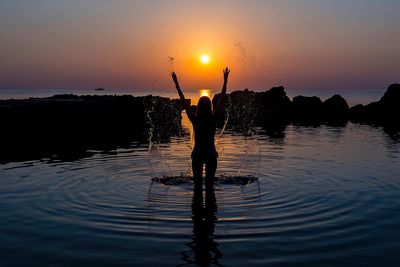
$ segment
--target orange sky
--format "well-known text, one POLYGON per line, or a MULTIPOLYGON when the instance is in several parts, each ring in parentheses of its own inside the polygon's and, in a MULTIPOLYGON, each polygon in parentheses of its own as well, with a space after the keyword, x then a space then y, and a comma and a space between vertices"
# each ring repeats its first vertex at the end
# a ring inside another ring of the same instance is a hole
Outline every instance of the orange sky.
POLYGON ((228 65, 232 70, 230 88, 263 90, 279 84, 295 90, 312 89, 343 90, 348 89, 381 89, 394 82, 399 82, 400 72, 400 18, 397 13, 400 8, 399 1, 351 1, 314 1, 310 0, 288 1, 193 1, 164 0, 152 1, 115 1, 95 0, 79 1, 41 0, 35 1, 5 0, 0 3, 0 49, 2 56, 0 63, 0 89, 25 88, 67 88, 78 89, 99 87, 118 88, 129 90, 163 89, 170 90, 173 86, 168 73, 172 69, 167 57, 174 57, 173 69, 178 73, 183 87, 190 91, 202 88, 220 89, 222 81, 222 68, 228 65), (212 58, 210 64, 202 65, 198 58, 205 52, 212 58))

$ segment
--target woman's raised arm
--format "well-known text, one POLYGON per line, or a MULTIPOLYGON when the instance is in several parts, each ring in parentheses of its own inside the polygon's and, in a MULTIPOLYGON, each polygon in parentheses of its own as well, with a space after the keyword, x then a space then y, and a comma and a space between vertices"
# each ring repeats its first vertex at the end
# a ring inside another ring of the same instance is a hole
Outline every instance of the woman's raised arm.
POLYGON ((185 97, 180 87, 179 82, 177 76, 175 72, 172 72, 171 75, 175 84, 177 90, 180 98, 183 104, 183 106, 190 120, 192 120, 195 116, 193 112, 191 111, 190 106, 185 97))
POLYGON ((223 71, 224 79, 224 81, 220 96, 215 110, 214 113, 221 114, 224 108, 224 107, 226 100, 226 96, 227 84, 229 76, 230 70, 229 68, 225 68, 223 71))

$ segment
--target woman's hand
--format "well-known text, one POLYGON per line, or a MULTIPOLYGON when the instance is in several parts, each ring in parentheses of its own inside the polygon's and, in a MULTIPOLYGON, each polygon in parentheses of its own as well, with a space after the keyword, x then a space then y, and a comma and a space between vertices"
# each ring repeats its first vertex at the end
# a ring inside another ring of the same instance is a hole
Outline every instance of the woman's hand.
POLYGON ((224 83, 227 83, 230 71, 230 69, 226 67, 223 71, 224 77, 224 83))

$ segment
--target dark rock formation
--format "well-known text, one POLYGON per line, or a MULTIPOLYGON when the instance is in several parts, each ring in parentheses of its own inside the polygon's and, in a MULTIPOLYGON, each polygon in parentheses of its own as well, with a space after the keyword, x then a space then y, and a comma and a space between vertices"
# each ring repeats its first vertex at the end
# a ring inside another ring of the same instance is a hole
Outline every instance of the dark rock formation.
MULTIPOLYGON (((264 126, 265 128, 269 128, 288 123, 290 119, 290 99, 287 97, 283 87, 274 87, 267 91, 263 92, 256 92, 246 89, 243 91, 235 91, 229 94, 226 106, 227 106, 227 111, 229 118, 228 123, 228 127, 246 134, 250 129, 254 125, 264 126)), ((214 107, 219 99, 220 95, 216 94, 212 100, 214 107)), ((219 126, 222 126, 225 116, 219 121, 219 126)))
POLYGON ((367 105, 356 105, 350 109, 350 117, 352 121, 364 123, 371 123, 376 125, 380 125, 388 127, 400 128, 400 84, 391 84, 388 88, 383 97, 377 102, 373 102, 367 105))
MULTIPOLYGON (((227 117, 229 118, 228 123, 228 127, 234 130, 239 131, 246 134, 249 129, 253 125, 257 115, 259 106, 257 102, 256 93, 252 91, 247 90, 241 91, 235 91, 229 94, 229 96, 226 101, 226 114, 223 114, 219 119, 218 126, 222 128, 227 117)), ((220 97, 220 93, 214 96, 212 102, 215 107, 218 102, 220 97)))
POLYGON ((333 124, 338 126, 346 122, 348 118, 349 107, 345 99, 339 95, 335 95, 330 98, 322 102, 319 97, 314 96, 310 97, 302 96, 297 96, 293 98, 291 114, 292 114, 292 121, 297 124, 318 125, 321 123, 333 124))
POLYGON ((388 88, 384 95, 380 100, 379 102, 382 104, 384 108, 391 109, 397 109, 399 108, 400 98, 400 84, 391 84, 388 88))
POLYGON ((335 95, 330 98, 326 100, 322 103, 322 118, 323 122, 333 126, 345 126, 348 120, 349 116, 349 107, 345 99, 339 95, 335 95))
POLYGON ((171 100, 167 98, 156 96, 148 96, 144 97, 137 97, 143 100, 144 112, 145 117, 144 119, 146 124, 142 133, 142 136, 148 139, 151 138, 151 142, 168 142, 170 137, 178 135, 181 133, 181 122, 182 118, 181 114, 182 110, 182 106, 180 100, 171 100))
POLYGON ((329 120, 338 120, 347 119, 348 117, 349 107, 345 99, 339 95, 335 95, 323 102, 322 107, 324 119, 325 118, 329 120))
MULTIPOLYGON (((182 106, 180 101, 161 97, 148 96, 144 97, 122 96, 89 96, 60 95, 48 98, 33 98, 25 100, 0 100, 0 117, 3 125, 0 134, 0 163, 4 162, 56 156, 71 160, 88 155, 90 150, 109 150, 124 146, 129 147, 133 141, 146 142, 150 139, 154 142, 168 142, 170 136, 181 134, 181 114, 182 106)), ((346 100, 339 95, 335 95, 323 102, 317 97, 295 96, 292 101, 287 97, 283 87, 276 87, 264 92, 255 92, 248 90, 231 92, 227 99, 226 112, 218 122, 221 128, 225 118, 228 117, 228 127, 245 135, 251 134, 255 126, 263 126, 266 134, 275 137, 284 136, 285 126, 291 123, 310 125, 318 125, 322 123, 343 127, 349 118, 355 122, 368 123, 379 125, 396 136, 400 127, 400 84, 391 84, 380 101, 364 105, 357 105, 349 109, 346 100)), ((220 96, 218 93, 213 99, 213 104, 216 104, 220 96)))
MULTIPOLYGON (((318 125, 321 123, 327 123, 335 125, 341 125, 347 121, 349 114, 349 107, 345 99, 339 95, 335 95, 323 102, 317 97, 295 96, 292 102, 287 96, 283 87, 274 87, 267 91, 263 92, 254 92, 247 89, 243 91, 234 91, 228 96, 227 110, 229 118, 228 127, 246 133, 253 125, 262 126, 268 131, 274 132, 276 128, 281 128, 286 125, 292 123, 308 125, 318 125)), ((218 93, 213 100, 213 104, 216 105, 220 96, 218 93)), ((221 119, 219 126, 223 124, 221 119)))
POLYGON ((378 122, 379 120, 380 115, 379 114, 380 106, 378 102, 372 102, 371 104, 365 105, 360 104, 356 105, 351 108, 350 109, 350 119, 355 122, 370 123, 378 122))
POLYGON ((263 126, 268 127, 274 127, 280 125, 289 123, 290 119, 290 114, 291 102, 284 91, 284 87, 280 86, 281 87, 274 87, 269 90, 265 92, 256 93, 256 98, 258 98, 259 111, 258 122, 262 122, 263 126))
POLYGON ((293 98, 291 113, 293 122, 298 123, 313 124, 318 123, 321 119, 322 102, 319 97, 314 96, 312 97, 301 96, 297 96, 293 98))
POLYGON ((145 97, 121 96, 88 96, 60 95, 48 98, 20 100, 0 100, 0 115, 2 122, 0 142, 0 162, 20 160, 27 160, 33 158, 52 157, 56 156, 71 159, 84 155, 88 149, 107 150, 126 145, 127 147, 133 141, 147 140, 152 126, 153 140, 157 138, 162 141, 167 140, 170 135, 177 134, 180 130, 180 115, 181 105, 176 101, 172 101, 167 98, 149 96, 145 97))

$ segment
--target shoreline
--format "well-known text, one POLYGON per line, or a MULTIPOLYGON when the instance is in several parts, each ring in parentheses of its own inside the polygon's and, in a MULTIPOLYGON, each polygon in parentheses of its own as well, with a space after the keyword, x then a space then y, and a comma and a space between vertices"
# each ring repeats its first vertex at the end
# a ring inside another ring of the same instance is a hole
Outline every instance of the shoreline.
MULTIPOLYGON (((108 150, 121 146, 128 146, 133 142, 142 143, 152 141, 159 143, 168 142, 172 136, 186 134, 182 128, 182 107, 179 100, 156 96, 133 96, 129 95, 117 96, 78 96, 69 94, 43 98, 33 98, 21 100, 0 100, 0 115, 3 122, 0 157, 0 163, 22 160, 37 157, 47 157, 55 154, 64 157, 80 157, 93 147, 108 150)), ((343 127, 349 122, 381 126, 391 132, 396 133, 400 131, 400 121, 396 115, 400 113, 400 84, 392 84, 379 100, 365 105, 359 104, 350 108, 344 98, 339 95, 335 95, 323 101, 317 96, 297 96, 290 100, 283 87, 276 87, 264 92, 255 92, 248 90, 231 92, 229 100, 229 118, 226 126, 231 130, 247 134, 251 127, 259 126, 272 136, 277 136, 290 124, 309 126, 329 125, 336 127, 343 127)), ((220 128, 224 123, 224 117, 219 122, 220 128)), ((213 99, 214 104, 218 99, 219 93, 213 99)))
MULTIPOLYGON (((149 95, 164 97, 173 99, 178 97, 176 93, 175 89, 163 90, 164 89, 156 90, 136 91, 113 89, 106 89, 102 91, 89 90, 59 89, 0 89, 0 101, 7 100, 24 100, 32 98, 48 98, 57 95, 66 95, 70 94, 80 96, 119 96, 128 95, 136 97, 141 97, 149 95)), ((383 95, 385 91, 384 89, 358 90, 351 90, 353 89, 339 91, 331 90, 298 90, 288 89, 284 88, 289 98, 292 99, 296 96, 300 95, 307 96, 319 96, 323 101, 335 94, 340 94, 347 100, 350 107, 360 104, 367 104, 371 102, 376 101, 383 95)), ((193 99, 199 96, 199 90, 189 90, 185 91, 185 97, 193 99)), ((211 91, 214 94, 219 93, 219 90, 206 89, 211 91)), ((255 92, 263 92, 268 90, 252 90, 255 92)), ((235 89, 230 92, 246 90, 244 89, 235 89)))

